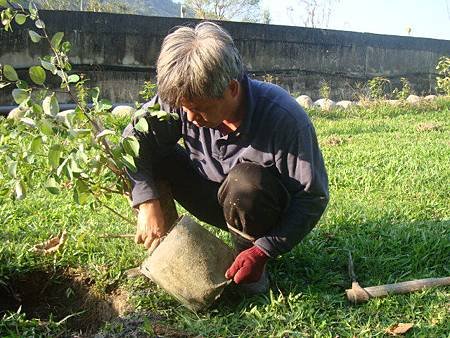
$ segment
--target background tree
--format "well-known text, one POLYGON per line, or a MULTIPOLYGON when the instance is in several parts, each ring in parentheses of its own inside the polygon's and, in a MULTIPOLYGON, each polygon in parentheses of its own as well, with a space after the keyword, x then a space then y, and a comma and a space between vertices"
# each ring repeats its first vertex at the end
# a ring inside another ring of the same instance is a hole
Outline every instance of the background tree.
MULTIPOLYGON (((137 11, 135 6, 127 2, 116 0, 76 0, 72 1, 66 0, 37 0, 32 2, 36 4, 36 6, 41 9, 58 10, 92 11, 97 12, 124 13, 132 14, 136 14, 137 11)), ((25 8, 28 6, 24 6, 25 8)))
POLYGON ((262 23, 265 24, 270 24, 272 19, 271 16, 270 11, 268 9, 264 9, 262 15, 262 23))
POLYGON ((230 20, 257 21, 260 17, 260 0, 184 0, 184 5, 189 8, 194 12, 195 17, 203 19, 230 20))
POLYGON ((301 24, 306 27, 319 28, 324 28, 328 27, 330 18, 334 7, 340 0, 296 0, 296 6, 291 6, 287 7, 287 13, 290 19, 293 24, 297 25, 301 24))

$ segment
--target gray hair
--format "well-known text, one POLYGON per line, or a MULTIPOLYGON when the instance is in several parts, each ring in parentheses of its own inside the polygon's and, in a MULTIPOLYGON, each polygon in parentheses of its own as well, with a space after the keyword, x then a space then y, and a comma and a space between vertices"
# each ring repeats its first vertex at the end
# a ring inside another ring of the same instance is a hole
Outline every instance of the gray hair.
POLYGON ((241 58, 231 36, 217 24, 210 22, 202 22, 194 28, 188 27, 180 27, 170 34, 164 39, 157 63, 157 81, 159 96, 165 102, 174 107, 179 107, 183 98, 189 100, 197 97, 204 98, 221 98, 230 81, 234 79, 239 81, 243 78, 244 70, 241 58))

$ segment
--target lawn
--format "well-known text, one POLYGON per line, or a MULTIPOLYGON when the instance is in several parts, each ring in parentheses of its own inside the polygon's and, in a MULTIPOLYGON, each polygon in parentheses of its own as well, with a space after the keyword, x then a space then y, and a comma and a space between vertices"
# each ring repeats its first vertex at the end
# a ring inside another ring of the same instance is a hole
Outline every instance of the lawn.
MULTIPOLYGON (((351 284, 347 269, 349 250, 353 257, 357 278, 362 287, 424 278, 449 276, 450 234, 449 184, 450 180, 450 99, 440 99, 434 102, 415 106, 390 107, 382 104, 332 112, 308 111, 316 127, 329 175, 331 200, 326 213, 312 233, 291 252, 270 262, 269 266, 272 289, 268 295, 242 297, 231 286, 209 311, 197 314, 190 312, 144 277, 128 278, 125 271, 138 265, 145 256, 144 250, 125 238, 101 238, 101 235, 134 233, 134 228, 106 210, 91 210, 87 207, 74 204, 70 194, 49 195, 38 183, 23 201, 13 201, 4 192, 0 197, 0 217, 2 221, 0 261, 0 336, 46 336, 67 335, 80 330, 102 330, 104 336, 130 336, 132 332, 150 336, 160 336, 321 337, 381 337, 392 324, 403 323, 415 324, 407 335, 425 337, 449 337, 449 287, 434 288, 414 293, 371 300, 357 307, 348 303, 344 292, 351 284), (64 228, 70 236, 63 249, 54 255, 41 256, 29 251, 32 246, 59 233, 64 228), (116 318, 123 308, 132 308, 132 313, 124 318, 116 318)), ((114 198, 109 202, 119 213, 133 217, 126 199, 114 198)), ((0 187, 4 187, 9 179, 4 166, 4 154, 0 154, 0 187)), ((205 225, 223 239, 229 241, 228 235, 205 225)), ((35 172, 36 183, 45 173, 35 172)))

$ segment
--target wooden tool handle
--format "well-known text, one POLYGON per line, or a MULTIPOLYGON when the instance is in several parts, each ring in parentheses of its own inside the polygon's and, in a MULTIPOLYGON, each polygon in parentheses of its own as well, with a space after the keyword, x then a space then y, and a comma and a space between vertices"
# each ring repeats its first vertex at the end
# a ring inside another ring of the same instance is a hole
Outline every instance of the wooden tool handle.
POLYGON ((441 278, 430 278, 390 284, 362 288, 357 282, 352 282, 352 288, 346 290, 346 293, 348 300, 354 303, 362 303, 372 298, 383 297, 392 294, 401 294, 421 290, 429 287, 450 285, 450 277, 445 277, 441 278))

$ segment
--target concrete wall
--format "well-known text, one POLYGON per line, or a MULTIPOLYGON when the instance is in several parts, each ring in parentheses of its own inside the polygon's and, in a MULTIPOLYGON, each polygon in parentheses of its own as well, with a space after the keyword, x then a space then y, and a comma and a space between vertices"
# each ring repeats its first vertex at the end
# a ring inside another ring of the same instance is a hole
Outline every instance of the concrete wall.
MULTIPOLYGON (((249 73, 260 78, 266 74, 272 75, 274 81, 293 93, 307 94, 316 99, 319 95, 320 82, 326 79, 331 85, 333 99, 351 98, 358 83, 362 83, 375 76, 381 75, 390 78, 394 85, 398 83, 401 76, 408 78, 417 93, 429 93, 434 91, 435 66, 439 57, 443 55, 450 55, 450 41, 420 38, 403 37, 295 27, 229 22, 222 22, 223 26, 231 33, 243 57, 249 73)), ((187 24, 193 25, 198 21, 191 19, 133 16, 103 13, 44 11, 40 13, 50 33, 64 30, 66 39, 72 43, 71 61, 76 72, 85 72, 92 83, 101 86, 103 96, 115 102, 132 102, 138 99, 138 92, 145 81, 155 76, 155 65, 162 39, 175 26, 187 24)), ((27 67, 38 63, 38 57, 48 53, 44 43, 32 44, 26 30, 32 26, 15 27, 14 33, 0 31, 0 64, 12 64, 26 75, 27 67)), ((7 90, 0 90, 0 105, 13 103, 7 90)))

